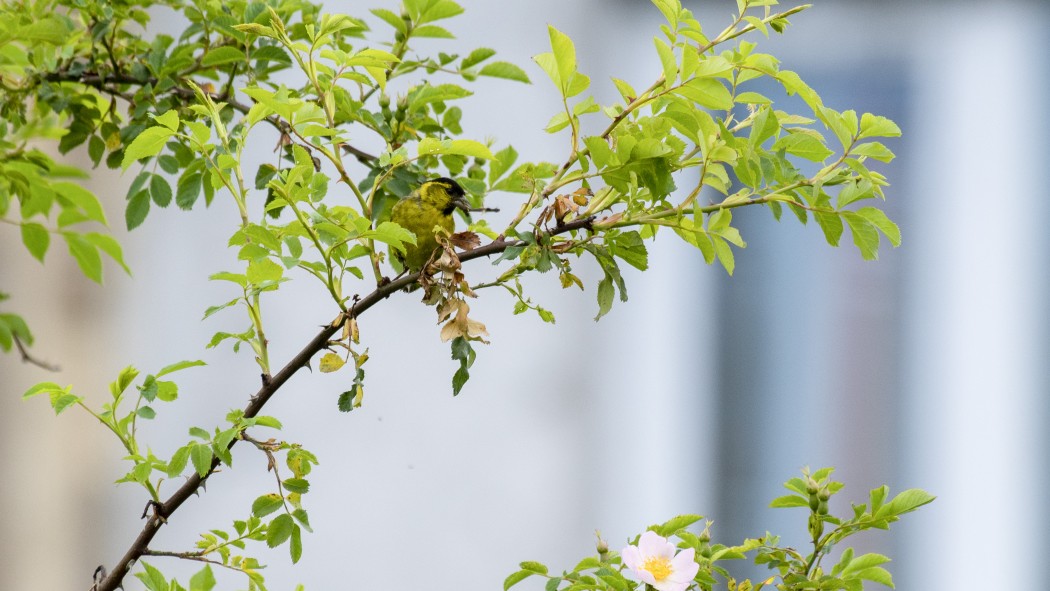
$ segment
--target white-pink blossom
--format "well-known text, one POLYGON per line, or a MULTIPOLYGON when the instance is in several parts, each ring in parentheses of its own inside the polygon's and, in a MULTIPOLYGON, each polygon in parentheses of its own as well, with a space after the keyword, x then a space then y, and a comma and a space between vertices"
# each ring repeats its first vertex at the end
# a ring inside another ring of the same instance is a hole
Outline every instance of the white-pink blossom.
POLYGON ((676 553, 674 545, 665 538, 652 531, 646 531, 641 535, 637 546, 629 544, 621 553, 623 564, 633 572, 637 579, 653 587, 658 591, 684 591, 692 582, 700 567, 695 560, 695 551, 691 548, 676 553))

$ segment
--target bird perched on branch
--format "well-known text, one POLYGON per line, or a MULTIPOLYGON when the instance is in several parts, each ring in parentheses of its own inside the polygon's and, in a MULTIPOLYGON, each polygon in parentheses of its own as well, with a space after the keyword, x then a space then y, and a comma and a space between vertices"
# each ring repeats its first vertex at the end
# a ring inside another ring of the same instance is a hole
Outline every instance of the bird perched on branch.
POLYGON ((416 245, 406 243, 404 253, 392 249, 393 256, 410 272, 418 272, 425 266, 439 246, 435 228, 441 228, 452 234, 455 226, 453 212, 458 208, 466 212, 471 208, 465 197, 465 190, 455 181, 445 176, 425 181, 419 188, 397 202, 392 208, 391 220, 416 235, 416 245))

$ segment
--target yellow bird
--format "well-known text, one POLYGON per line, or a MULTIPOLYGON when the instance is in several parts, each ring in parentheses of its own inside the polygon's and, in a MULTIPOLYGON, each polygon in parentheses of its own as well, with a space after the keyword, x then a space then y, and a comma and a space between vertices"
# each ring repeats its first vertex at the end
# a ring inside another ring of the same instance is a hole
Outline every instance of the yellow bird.
POLYGON ((409 272, 419 272, 430 259, 439 246, 436 234, 438 227, 452 234, 455 226, 453 213, 456 208, 469 212, 470 206, 465 197, 465 190, 455 181, 445 176, 426 181, 419 188, 397 202, 392 209, 391 220, 416 235, 416 245, 405 243, 405 254, 391 248, 393 255, 409 272))

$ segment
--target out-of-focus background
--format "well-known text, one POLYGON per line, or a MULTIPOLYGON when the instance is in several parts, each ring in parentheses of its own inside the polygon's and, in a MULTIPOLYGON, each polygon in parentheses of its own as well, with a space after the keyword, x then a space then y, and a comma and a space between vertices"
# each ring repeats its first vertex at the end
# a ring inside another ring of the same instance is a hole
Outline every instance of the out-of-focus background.
MULTIPOLYGON (((1040 494, 1047 482, 1048 274, 1045 175, 1049 130, 1047 2, 825 1, 795 18, 785 37, 753 38, 811 84, 831 107, 884 114, 901 125, 905 137, 888 143, 899 159, 879 169, 890 177, 888 210, 903 230, 904 245, 865 263, 845 237, 842 249, 828 248, 819 230, 755 207, 736 213, 749 247, 739 253, 733 278, 669 235, 650 248, 651 271, 627 274, 630 301, 595 324, 595 269, 580 263, 589 292, 561 291, 555 277, 535 276, 526 283, 532 297, 558 314, 555 327, 510 312, 513 303, 500 293, 484 292, 472 312, 489 326, 493 344, 480 347, 470 382, 455 400, 449 385, 454 366, 430 310, 405 293, 389 299, 360 320, 370 355, 364 407, 348 415, 335 410, 347 376, 299 373, 267 410, 284 421, 283 438, 300 442, 321 457, 305 501, 317 533, 306 535, 304 560, 293 570, 284 548, 266 555, 269 589, 418 589, 497 589, 520 560, 539 560, 561 570, 593 551, 596 528, 617 549, 648 525, 688 511, 713 517, 715 541, 733 543, 771 531, 803 547, 806 512, 766 508, 800 467, 833 465, 847 486, 834 510, 843 511, 877 485, 926 488, 939 499, 894 527, 859 539, 861 549, 889 554, 898 589, 983 589, 995 582, 1043 580, 1040 535, 1049 522, 1040 494)), ((120 369, 130 363, 149 373, 179 359, 204 359, 210 365, 177 374, 182 394, 150 431, 151 446, 162 458, 186 440, 189 425, 213 426, 258 388, 258 372, 248 354, 202 349, 216 330, 243 331, 247 322, 231 311, 200 322, 204 308, 234 296, 205 276, 236 267, 225 240, 237 215, 221 198, 210 210, 152 212, 144 227, 124 235, 123 199, 130 177, 99 170, 91 186, 102 198, 136 276, 132 280, 110 266, 102 289, 85 280, 58 248, 42 268, 21 249, 16 232, 0 231, 0 284, 37 334, 35 354, 63 366, 57 376, 0 356, 0 567, 7 589, 87 589, 94 566, 114 563, 139 530, 144 494, 111 483, 123 473, 118 443, 81 412, 54 417, 44 401, 20 402, 20 393, 39 380, 69 383, 98 404, 120 369)), ((524 159, 563 161, 566 139, 541 131, 559 101, 530 56, 547 50, 547 22, 571 35, 599 102, 615 100, 612 74, 644 88, 659 71, 651 40, 661 21, 659 11, 641 0, 468 2, 466 14, 447 24, 459 37, 455 51, 486 45, 529 70, 534 86, 483 80, 464 109, 467 135, 514 144, 524 159)), ((200 530, 230 527, 228 516, 246 517, 252 500, 273 485, 261 455, 239 445, 235 467, 212 478, 205 494, 186 503, 155 541, 155 549, 189 550, 200 530)), ((334 314, 318 286, 300 278, 266 302, 273 363, 287 359, 334 314)), ((686 2, 711 32, 729 23, 731 2, 686 2)), ((165 571, 189 573, 189 567, 158 557, 165 571)), ((512 205, 514 196, 492 195, 489 206, 512 205)), ((331 2, 330 9, 364 12, 359 6, 331 2)), ((222 588, 247 586, 234 576, 222 588)))

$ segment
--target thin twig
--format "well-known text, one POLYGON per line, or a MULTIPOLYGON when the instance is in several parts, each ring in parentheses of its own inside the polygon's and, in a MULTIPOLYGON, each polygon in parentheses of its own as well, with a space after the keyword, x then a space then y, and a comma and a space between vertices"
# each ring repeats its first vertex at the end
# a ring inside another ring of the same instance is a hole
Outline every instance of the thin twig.
POLYGON ((56 372, 60 371, 60 367, 37 359, 30 355, 18 335, 12 335, 14 342, 20 353, 22 361, 39 367, 47 371, 56 372))

